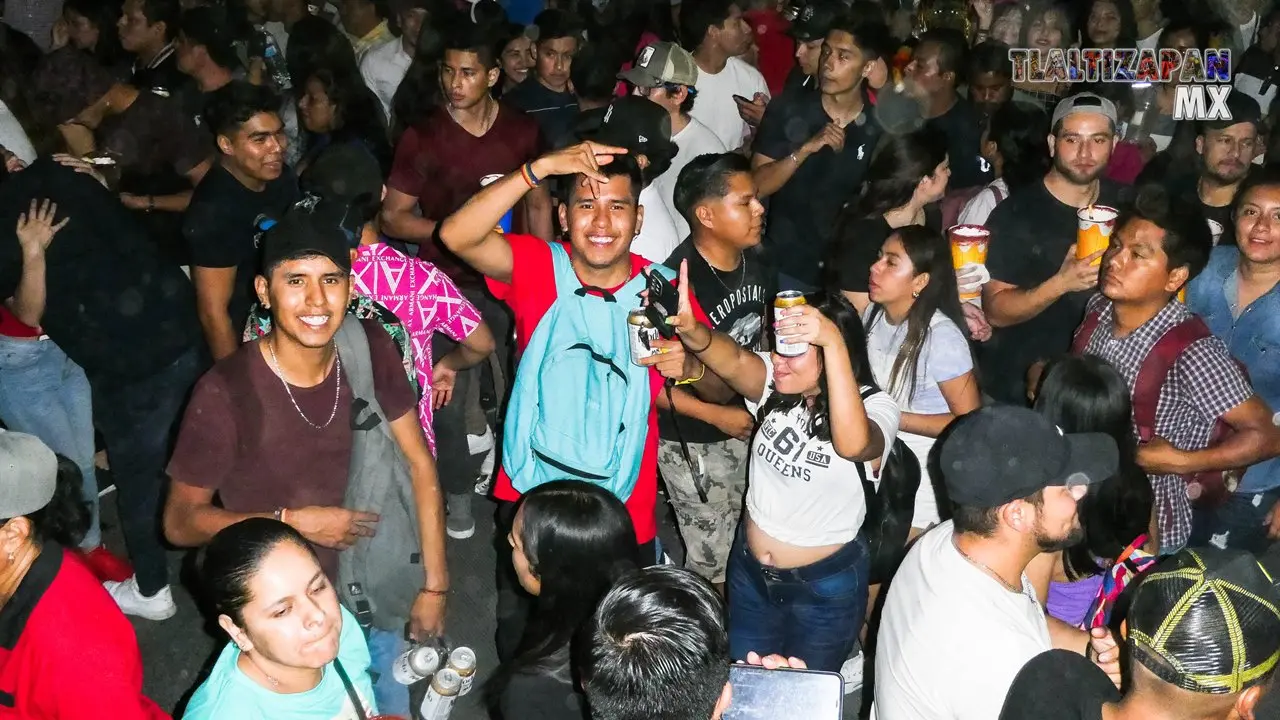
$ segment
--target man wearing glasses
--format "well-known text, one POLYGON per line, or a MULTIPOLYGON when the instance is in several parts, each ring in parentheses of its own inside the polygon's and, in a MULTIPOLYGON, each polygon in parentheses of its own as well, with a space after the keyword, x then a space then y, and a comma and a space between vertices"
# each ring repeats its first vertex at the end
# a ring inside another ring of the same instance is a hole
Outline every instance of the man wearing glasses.
POLYGON ((617 76, 633 85, 635 94, 645 97, 667 110, 671 121, 671 139, 678 146, 678 152, 668 169, 653 181, 676 225, 680 239, 690 234, 690 226, 673 204, 674 189, 681 170, 693 159, 704 154, 719 154, 728 150, 718 136, 706 125, 689 115, 695 102, 698 68, 691 53, 674 43, 657 42, 642 49, 633 67, 617 76))

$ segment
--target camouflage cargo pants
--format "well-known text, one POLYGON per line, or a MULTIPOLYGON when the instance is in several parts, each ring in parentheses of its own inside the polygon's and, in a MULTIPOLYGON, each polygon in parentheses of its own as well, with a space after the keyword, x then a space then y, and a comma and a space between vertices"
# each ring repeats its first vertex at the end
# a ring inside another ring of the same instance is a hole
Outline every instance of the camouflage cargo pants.
POLYGON ((746 485, 749 448, 746 442, 736 439, 712 443, 688 443, 689 455, 698 474, 696 479, 683 455, 679 441, 660 440, 658 459, 659 466, 686 549, 686 566, 715 584, 725 582, 727 560, 741 515, 746 485), (699 485, 705 492, 708 500, 703 503, 698 492, 699 485))

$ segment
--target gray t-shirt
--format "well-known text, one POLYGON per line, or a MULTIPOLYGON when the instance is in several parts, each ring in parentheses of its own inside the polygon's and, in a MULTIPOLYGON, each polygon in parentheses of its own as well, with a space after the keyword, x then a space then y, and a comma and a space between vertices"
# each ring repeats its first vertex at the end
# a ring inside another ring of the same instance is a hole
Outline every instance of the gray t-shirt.
POLYGON ((878 385, 895 398, 903 411, 920 414, 942 414, 951 412, 938 384, 954 379, 973 369, 973 361, 965 335, 956 324, 940 312, 935 312, 930 323, 930 333, 916 363, 916 378, 914 391, 908 399, 909 383, 906 378, 899 379, 898 387, 892 387, 890 382, 894 365, 907 335, 907 323, 892 326, 884 312, 877 312, 872 320, 873 304, 864 313, 863 321, 867 334, 867 347, 873 375, 878 385))

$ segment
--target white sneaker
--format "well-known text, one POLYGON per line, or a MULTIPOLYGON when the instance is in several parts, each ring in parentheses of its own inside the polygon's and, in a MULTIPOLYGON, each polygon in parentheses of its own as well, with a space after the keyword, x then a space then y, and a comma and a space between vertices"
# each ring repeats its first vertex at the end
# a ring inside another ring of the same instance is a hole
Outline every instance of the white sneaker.
POLYGON ((166 586, 153 596, 149 597, 143 596, 138 588, 136 575, 122 582, 107 581, 103 583, 104 587, 113 598, 124 614, 136 616, 155 621, 162 621, 172 617, 178 612, 172 596, 170 587, 166 586))
POLYGON ((864 667, 865 657, 863 652, 859 651, 857 655, 845 661, 841 668, 840 673, 844 681, 844 694, 849 695, 861 689, 863 684, 864 667))

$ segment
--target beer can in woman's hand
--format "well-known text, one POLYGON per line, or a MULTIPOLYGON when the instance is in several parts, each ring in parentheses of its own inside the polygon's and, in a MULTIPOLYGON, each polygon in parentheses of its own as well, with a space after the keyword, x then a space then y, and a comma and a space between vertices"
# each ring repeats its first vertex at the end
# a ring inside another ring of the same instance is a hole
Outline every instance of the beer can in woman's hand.
MULTIPOLYGON (((807 304, 804 294, 798 291, 782 291, 777 294, 774 301, 774 315, 775 323, 784 317, 783 310, 807 304)), ((809 350, 809 342, 787 342, 782 340, 780 334, 775 330, 776 335, 775 352, 780 355, 788 357, 794 357, 802 355, 809 350)))

